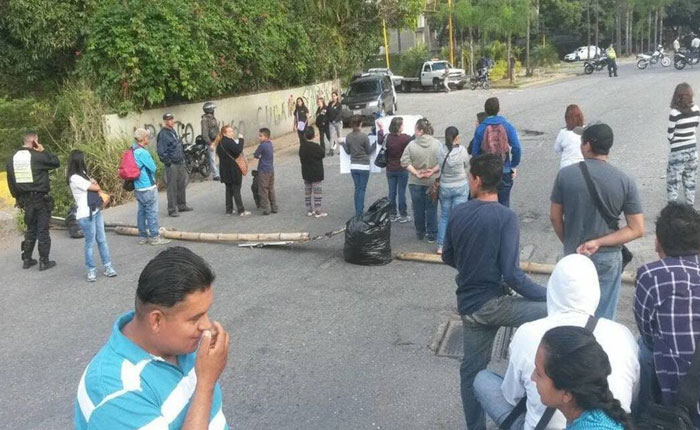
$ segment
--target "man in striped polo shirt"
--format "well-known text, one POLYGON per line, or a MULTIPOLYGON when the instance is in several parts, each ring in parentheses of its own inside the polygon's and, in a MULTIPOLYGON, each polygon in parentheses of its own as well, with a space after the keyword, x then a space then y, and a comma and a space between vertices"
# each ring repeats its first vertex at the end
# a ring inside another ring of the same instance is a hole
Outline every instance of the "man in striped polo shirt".
POLYGON ((201 257, 184 247, 172 247, 160 253, 146 265, 139 278, 134 310, 118 318, 107 343, 92 360, 83 374, 79 384, 75 409, 75 429, 144 430, 168 430, 177 429, 200 430, 222 430, 229 429, 222 410, 222 395, 218 380, 226 364, 229 345, 229 335, 220 324, 209 319, 208 311, 213 301, 212 285, 215 276, 211 268, 201 257))

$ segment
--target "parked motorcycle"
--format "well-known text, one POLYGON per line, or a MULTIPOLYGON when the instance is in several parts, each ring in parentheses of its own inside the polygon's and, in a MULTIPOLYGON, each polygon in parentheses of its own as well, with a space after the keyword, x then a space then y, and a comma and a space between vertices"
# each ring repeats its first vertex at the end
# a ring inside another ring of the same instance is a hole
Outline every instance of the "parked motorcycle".
POLYGON ((675 54, 673 63, 675 68, 678 70, 683 70, 687 64, 692 66, 700 62, 700 52, 695 53, 684 51, 679 51, 675 54))
POLYGON ((194 144, 187 144, 182 141, 190 134, 186 133, 180 138, 180 142, 183 146, 183 150, 185 155, 185 166, 188 174, 198 173, 205 178, 209 177, 210 173, 210 169, 208 152, 208 148, 201 135, 196 137, 194 144))
POLYGON ((640 69, 645 69, 649 64, 654 65, 660 61, 663 67, 669 67, 671 64, 671 59, 666 54, 662 45, 659 45, 656 50, 652 53, 645 53, 637 55, 637 67, 640 69))
POLYGON ((584 62, 584 74, 591 74, 595 71, 600 71, 604 69, 608 63, 608 57, 604 54, 600 56, 584 62))
POLYGON ((470 81, 471 89, 474 90, 478 87, 480 87, 486 90, 491 89, 490 70, 487 68, 482 68, 476 76, 470 76, 470 81))

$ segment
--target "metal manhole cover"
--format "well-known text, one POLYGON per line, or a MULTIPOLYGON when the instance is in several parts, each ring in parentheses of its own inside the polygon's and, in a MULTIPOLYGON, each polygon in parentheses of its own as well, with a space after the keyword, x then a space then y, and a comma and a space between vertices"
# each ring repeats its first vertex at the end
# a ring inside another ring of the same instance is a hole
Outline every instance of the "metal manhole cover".
MULTIPOLYGON (((461 319, 457 317, 451 317, 447 322, 440 325, 432 348, 437 356, 461 359, 464 355, 463 332, 463 328, 461 319)), ((515 329, 511 327, 501 327, 498 331, 495 337, 491 356, 492 360, 508 360, 508 347, 515 329)))

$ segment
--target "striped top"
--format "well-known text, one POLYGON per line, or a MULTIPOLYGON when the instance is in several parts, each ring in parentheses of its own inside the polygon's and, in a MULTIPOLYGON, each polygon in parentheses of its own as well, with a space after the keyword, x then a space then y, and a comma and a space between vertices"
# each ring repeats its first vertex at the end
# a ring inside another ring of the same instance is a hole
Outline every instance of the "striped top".
POLYGON ((696 129, 700 122, 700 109, 697 105, 693 105, 691 111, 687 113, 683 113, 675 109, 672 109, 669 116, 668 132, 668 139, 670 143, 672 152, 695 148, 696 146, 696 129))
MULTIPOLYGON (((75 430, 109 429, 114 430, 173 430, 182 428, 196 385, 195 362, 196 352, 178 357, 178 366, 148 353, 122 334, 121 329, 135 316, 133 311, 121 316, 114 324, 112 333, 107 343, 95 356, 84 372, 79 384, 75 409, 75 430)), ((228 426, 222 411, 222 398, 221 389, 218 383, 215 387, 208 430, 227 430, 228 426)))

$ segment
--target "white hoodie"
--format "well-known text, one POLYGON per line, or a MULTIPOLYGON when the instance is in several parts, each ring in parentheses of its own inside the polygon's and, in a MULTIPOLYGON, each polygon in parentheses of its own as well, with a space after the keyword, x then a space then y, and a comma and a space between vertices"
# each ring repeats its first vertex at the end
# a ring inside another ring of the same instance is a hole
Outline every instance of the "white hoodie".
MULTIPOLYGON (((542 337, 551 328, 570 325, 583 327, 597 308, 600 298, 600 290, 596 269, 589 258, 578 254, 572 254, 559 261, 550 277, 547 288, 547 303, 548 317, 524 324, 517 330, 510 345, 510 360, 502 387, 504 398, 514 406, 523 396, 527 395, 527 414, 524 426, 525 430, 534 429, 546 408, 541 402, 535 383, 531 380, 536 352, 542 337)), ((610 389, 614 397, 620 401, 623 408, 629 413, 631 403, 637 392, 639 377, 638 347, 631 332, 621 324, 605 319, 600 319, 594 330, 595 337, 607 354, 611 364, 612 372, 608 379, 610 389)), ((546 429, 562 429, 566 427, 566 421, 562 413, 557 410, 546 429)))

